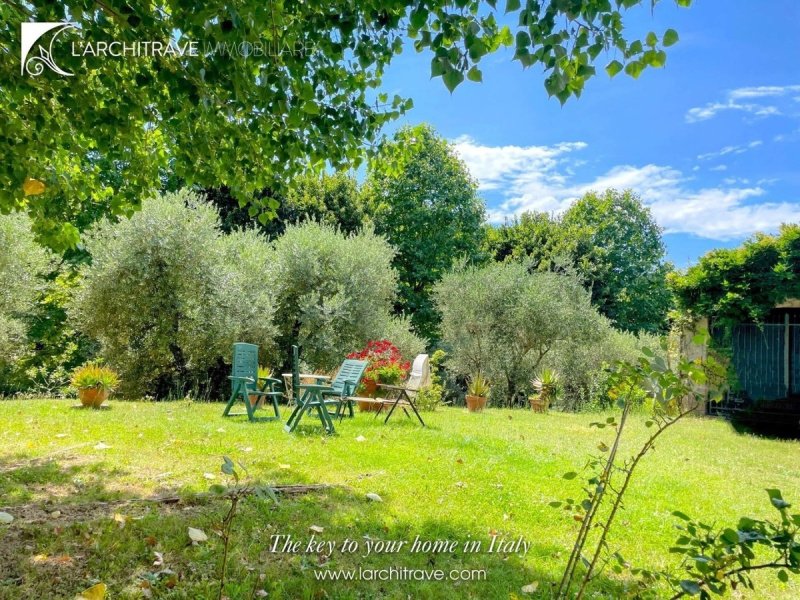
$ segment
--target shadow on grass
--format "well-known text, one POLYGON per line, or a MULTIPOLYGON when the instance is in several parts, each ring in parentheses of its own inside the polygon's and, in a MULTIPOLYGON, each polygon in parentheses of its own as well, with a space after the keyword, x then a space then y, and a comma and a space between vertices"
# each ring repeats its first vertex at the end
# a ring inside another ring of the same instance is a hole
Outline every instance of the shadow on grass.
MULTIPOLYGON (((414 494, 414 490, 396 490, 378 503, 344 488, 330 488, 301 495, 280 496, 277 504, 252 496, 241 503, 233 528, 225 595, 233 600, 251 598, 262 589, 272 598, 403 598, 507 598, 520 594, 522 587, 536 582, 538 589, 532 597, 549 598, 557 575, 540 565, 561 563, 566 550, 527 531, 528 548, 505 546, 502 552, 487 552, 493 535, 511 545, 521 539, 511 526, 493 531, 477 530, 469 524, 469 507, 449 506, 438 519, 415 520, 393 510, 393 495, 414 494), (350 539, 350 550, 345 551, 344 542, 350 539), (425 547, 438 541, 438 548, 425 547)), ((147 497, 110 491, 103 482, 114 474, 100 465, 67 465, 54 461, 17 468, 0 463, 0 490, 20 500, 28 488, 61 489, 93 471, 97 478, 89 488, 77 488, 64 504, 41 505, 45 519, 28 519, 24 513, 9 526, 0 526, 0 598, 69 598, 99 581, 106 583, 115 598, 141 598, 144 591, 155 598, 216 598, 223 543, 218 531, 230 504, 225 498, 207 497, 168 503, 149 502, 147 497), (199 544, 190 543, 188 527, 204 530, 209 539, 199 544), (61 513, 55 518, 46 516, 56 508, 61 513)), ((623 595, 618 583, 600 578, 591 588, 607 598, 623 595)), ((279 472, 260 472, 268 480, 279 472)))

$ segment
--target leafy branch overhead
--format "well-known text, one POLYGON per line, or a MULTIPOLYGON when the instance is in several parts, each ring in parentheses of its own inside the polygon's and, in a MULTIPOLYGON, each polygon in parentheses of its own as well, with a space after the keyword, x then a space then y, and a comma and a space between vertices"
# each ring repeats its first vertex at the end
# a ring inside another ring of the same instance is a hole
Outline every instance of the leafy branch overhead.
MULTIPOLYGON (((381 128, 411 108, 411 100, 378 91, 386 68, 411 40, 416 51, 431 53, 431 74, 452 91, 465 79, 481 82, 480 60, 503 47, 514 47, 514 59, 524 67, 543 65, 545 91, 562 102, 581 93, 602 54, 612 59, 605 69, 612 76, 622 70, 636 78, 645 68, 665 65, 665 49, 679 39, 674 29, 629 41, 624 35, 623 12, 648 0, 507 1, 504 5, 493 0, 336 0, 331 2, 247 1, 216 10, 200 4, 166 0, 150 10, 123 3, 0 3, 0 45, 13 49, 0 64, 0 108, 5 116, 0 125, 0 211, 23 210, 31 215, 38 236, 56 249, 76 245, 79 231, 98 214, 128 215, 167 181, 211 187, 227 186, 242 204, 250 203, 251 216, 267 221, 275 214, 279 203, 263 189, 282 190, 297 174, 312 168, 356 166, 379 145, 381 128), (58 38, 64 48, 90 40, 197 42, 199 56, 125 57, 59 56, 59 65, 74 77, 19 75, 20 21, 67 21, 78 24, 58 38), (262 44, 262 53, 219 52, 245 42, 262 44)), ((676 0, 685 7, 691 0, 676 0)))

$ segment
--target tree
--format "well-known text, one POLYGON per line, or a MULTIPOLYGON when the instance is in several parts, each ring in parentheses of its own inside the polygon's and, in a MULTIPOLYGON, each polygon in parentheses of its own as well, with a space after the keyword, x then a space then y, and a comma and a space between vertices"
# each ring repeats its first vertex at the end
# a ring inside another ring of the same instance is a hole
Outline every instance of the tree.
MULTIPOLYGON (((344 233, 354 233, 364 225, 364 210, 359 187, 355 178, 343 172, 318 175, 308 174, 297 177, 280 200, 275 219, 263 224, 251 214, 252 206, 246 204, 242 206, 233 196, 228 188, 209 189, 204 192, 206 199, 219 209, 223 230, 229 232, 235 228, 255 226, 269 237, 274 238, 283 233, 288 225, 311 220, 336 226, 344 233)), ((266 190, 260 194, 266 197, 270 192, 266 190)))
POLYGON ((529 381, 547 356, 560 344, 593 343, 601 337, 607 324, 591 305, 589 295, 574 277, 553 273, 530 273, 526 266, 518 262, 492 263, 483 267, 462 267, 444 276, 435 288, 435 300, 442 317, 442 340, 449 353, 448 365, 461 375, 483 372, 491 380, 493 401, 506 405, 521 401, 529 381))
POLYGON ((690 315, 714 317, 715 323, 727 326, 737 323, 762 321, 776 305, 786 300, 800 297, 800 225, 784 224, 777 235, 757 234, 737 248, 713 250, 701 258, 698 263, 682 274, 674 273, 669 280, 676 295, 679 308, 690 315))
POLYGON ((436 338, 439 318, 431 299, 432 286, 452 267, 454 259, 464 256, 473 262, 479 255, 485 211, 483 201, 477 196, 477 186, 466 167, 446 141, 438 137, 430 126, 422 126, 402 128, 395 134, 393 143, 389 145, 373 164, 369 175, 367 197, 368 212, 373 219, 377 233, 384 235, 397 250, 393 263, 399 274, 399 291, 396 309, 409 315, 418 334, 428 338, 436 338), (400 149, 409 150, 414 159, 395 162, 400 149))
MULTIPOLYGON (((499 25, 495 0, 379 0, 316 2, 249 1, 217 8, 174 0, 166 0, 153 9, 120 2, 76 3, 30 3, 13 1, 0 4, 0 45, 9 50, 0 64, 0 156, 0 211, 24 210, 31 216, 38 237, 56 247, 74 246, 78 239, 77 218, 99 206, 112 215, 129 215, 158 190, 162 176, 175 177, 188 186, 228 187, 236 198, 253 204, 264 223, 274 216, 279 204, 274 196, 258 197, 259 190, 284 188, 300 171, 358 165, 365 150, 375 146, 382 126, 411 108, 410 100, 377 91, 386 68, 410 38, 416 50, 431 52, 431 75, 440 78, 451 91, 465 79, 481 81, 480 60, 504 46, 515 47, 514 59, 524 67, 542 64, 546 92, 563 102, 581 93, 601 53, 615 52, 605 71, 612 76, 622 70, 636 78, 645 67, 662 67, 667 59, 663 48, 677 42, 677 32, 650 33, 642 40, 626 40, 622 11, 646 0, 525 3, 509 0, 504 4, 513 27, 499 25), (76 24, 45 33, 36 47, 54 52, 43 54, 34 47, 23 61, 20 22, 63 22, 76 24), (125 47, 138 48, 137 56, 108 54, 125 52, 125 47), (46 64, 72 74, 72 78, 55 74, 46 64), (101 41, 109 46, 104 56, 98 56, 101 41)), ((692 0, 675 0, 686 7, 692 0)))
MULTIPOLYGON (((267 357, 274 337, 272 292, 270 287, 263 285, 270 249, 265 239, 252 230, 222 236, 216 210, 190 193, 184 191, 149 199, 134 217, 115 223, 104 221, 91 228, 86 237, 86 246, 92 258, 91 264, 82 268, 83 281, 76 291, 68 311, 78 330, 99 342, 101 356, 120 373, 123 393, 129 397, 183 395, 193 388, 206 387, 206 379, 223 358, 229 356, 232 342, 242 341, 260 344, 263 359, 267 357)), ((221 393, 223 382, 211 381, 209 393, 221 393)))
POLYGON ((402 352, 409 352, 421 346, 408 331, 407 323, 392 318, 391 309, 396 291, 397 275, 391 265, 394 251, 388 243, 368 229, 348 237, 330 225, 310 222, 299 225, 290 225, 284 234, 273 242, 274 251, 265 276, 275 290, 275 321, 278 332, 279 361, 286 366, 290 365, 291 345, 300 345, 303 360, 314 368, 335 369, 347 354, 361 348, 370 340, 387 338, 393 341, 397 340, 402 352))
POLYGON ((0 358, 0 368, 4 362, 11 362, 21 354, 25 347, 26 322, 25 317, 33 310, 38 294, 45 288, 45 278, 53 264, 53 255, 35 243, 30 227, 30 220, 24 215, 0 215, 0 296, 0 358))
POLYGON ((500 262, 511 259, 516 260, 523 258, 527 259, 536 270, 546 271, 550 270, 556 257, 556 247, 559 237, 559 221, 547 213, 541 212, 525 212, 497 227, 489 225, 485 226, 484 252, 489 258, 500 262))
POLYGON ((591 191, 571 206, 563 216, 560 223, 561 233, 558 253, 571 256, 574 264, 592 295, 592 303, 620 329, 635 332, 657 332, 663 330, 671 303, 671 297, 665 280, 672 266, 664 262, 665 248, 661 236, 661 229, 636 194, 629 190, 621 192, 611 189, 599 195, 591 191))

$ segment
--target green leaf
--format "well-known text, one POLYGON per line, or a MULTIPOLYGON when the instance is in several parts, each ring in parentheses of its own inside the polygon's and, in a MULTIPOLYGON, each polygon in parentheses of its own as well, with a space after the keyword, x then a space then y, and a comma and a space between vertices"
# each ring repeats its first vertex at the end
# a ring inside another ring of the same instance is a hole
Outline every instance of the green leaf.
POLYGON ((653 32, 649 32, 646 37, 646 41, 645 39, 647 45, 654 48, 657 44, 658 43, 658 39, 657 35, 653 32))
POLYGON ((457 86, 464 80, 464 76, 462 72, 454 68, 449 68, 443 75, 443 80, 448 90, 452 93, 457 86))
POLYGON ((507 15, 507 13, 519 10, 521 6, 520 0, 507 0, 505 12, 507 15))
POLYGON ((606 67, 606 71, 610 77, 614 77, 617 74, 624 68, 621 62, 617 60, 612 60, 606 67))
POLYGON ((467 79, 474 82, 482 82, 482 74, 480 70, 476 66, 472 66, 469 70, 467 74, 467 79))
POLYGON ((789 576, 787 572, 782 569, 778 571, 777 576, 780 581, 786 584, 789 580, 789 576))
POLYGON ((686 593, 690 595, 696 595, 700 594, 701 590, 700 586, 697 582, 690 580, 681 580, 679 584, 682 590, 686 593))
POLYGON ((663 46, 668 47, 673 45, 679 41, 679 36, 676 30, 672 29, 668 29, 664 34, 662 40, 663 46))
POLYGON ((568 480, 572 480, 576 478, 578 473, 574 472, 568 472, 563 475, 563 479, 568 480))
POLYGON ((673 511, 672 514, 674 516, 685 521, 689 521, 691 520, 689 516, 684 513, 680 511, 673 511))
POLYGON ((787 502, 782 498, 782 492, 778 489, 766 489, 768 494, 771 502, 777 509, 782 510, 788 508, 792 505, 787 502))

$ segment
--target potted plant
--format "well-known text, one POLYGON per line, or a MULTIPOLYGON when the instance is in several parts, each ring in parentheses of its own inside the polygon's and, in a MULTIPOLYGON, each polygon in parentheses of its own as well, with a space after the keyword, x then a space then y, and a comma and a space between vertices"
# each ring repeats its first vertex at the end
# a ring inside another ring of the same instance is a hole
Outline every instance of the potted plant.
MULTIPOLYGON (((272 376, 272 371, 265 367, 259 365, 257 374, 258 380, 255 384, 257 386, 261 380, 273 377, 272 376)), ((263 404, 263 396, 252 394, 248 394, 251 407, 256 407, 259 403, 259 402, 263 404)))
MULTIPOLYGON (((366 360, 368 364, 363 376, 361 385, 359 389, 359 393, 370 398, 375 398, 378 394, 378 384, 385 384, 395 385, 401 382, 405 379, 410 368, 409 361, 404 361, 398 348, 388 340, 374 340, 369 342, 363 350, 349 354, 348 359, 366 360)), ((379 410, 380 404, 376 402, 358 401, 360 411, 374 411, 379 410)))
POLYGON ((72 387, 76 389, 82 405, 86 407, 99 408, 117 386, 119 382, 117 374, 112 369, 91 363, 76 369, 73 373, 71 383, 72 387))
POLYGON ((558 373, 551 369, 543 369, 540 374, 531 381, 531 385, 536 393, 529 397, 531 408, 534 412, 545 413, 549 407, 558 397, 560 393, 560 382, 558 373))
POLYGON ((469 377, 468 388, 466 398, 467 409, 471 412, 481 412, 485 406, 490 389, 488 380, 479 371, 469 377))

